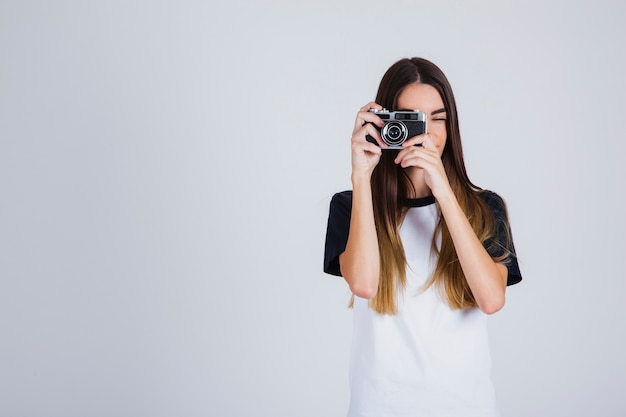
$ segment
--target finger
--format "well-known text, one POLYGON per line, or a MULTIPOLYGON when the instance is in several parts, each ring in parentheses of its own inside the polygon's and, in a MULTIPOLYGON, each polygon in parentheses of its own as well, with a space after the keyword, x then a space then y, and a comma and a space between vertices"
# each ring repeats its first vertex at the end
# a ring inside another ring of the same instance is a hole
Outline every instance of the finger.
POLYGON ((410 146, 401 150, 394 160, 396 164, 400 164, 402 167, 413 166, 421 168, 426 168, 430 165, 437 164, 438 154, 432 152, 423 148, 423 147, 410 146))
POLYGON ((426 162, 421 155, 409 154, 410 155, 405 155, 395 160, 396 164, 404 168, 410 167, 425 168, 426 162))
POLYGON ((401 164, 406 161, 412 159, 418 158, 420 156, 420 152, 421 150, 415 147, 409 147, 411 148, 406 148, 399 151, 394 160, 395 164, 401 164))
POLYGON ((368 142, 366 142, 363 146, 364 151, 377 155, 381 155, 382 153, 382 149, 378 146, 372 143, 368 142))
POLYGON ((355 126, 355 130, 364 125, 368 123, 372 123, 380 128, 384 126, 384 122, 379 116, 374 113, 367 111, 360 111, 357 115, 355 126))
POLYGON ((409 148, 414 146, 418 146, 418 147, 422 146, 423 141, 424 141, 427 134, 426 133, 420 135, 414 136, 406 140, 402 145, 405 148, 409 148))
POLYGON ((363 112, 369 112, 369 110, 374 109, 378 110, 382 110, 383 108, 382 106, 374 102, 369 102, 369 103, 362 107, 361 107, 360 111, 363 112))
POLYGON ((437 152, 438 151, 434 143, 430 134, 426 134, 424 139, 422 143, 422 145, 426 150, 433 151, 437 152))
POLYGON ((382 126, 382 120, 377 116, 369 110, 375 109, 376 110, 381 110, 384 108, 378 104, 374 102, 370 102, 364 106, 360 108, 360 109, 357 115, 357 119, 355 123, 355 129, 360 126, 368 122, 371 122, 378 125, 378 126, 382 126))
POLYGON ((367 139, 367 135, 371 136, 375 140, 379 147, 386 148, 387 144, 382 140, 379 130, 371 124, 368 123, 362 126, 357 130, 353 136, 353 140, 364 141, 371 143, 367 139))
POLYGON ((400 158, 398 160, 397 164, 401 165, 404 168, 411 166, 423 169, 429 171, 437 166, 437 161, 433 157, 433 156, 423 151, 418 151, 420 152, 416 152, 404 155, 400 158))
POLYGON ((363 153, 367 155, 375 155, 379 156, 383 153, 380 147, 372 143, 368 142, 356 142, 352 144, 352 151, 358 153, 363 153))

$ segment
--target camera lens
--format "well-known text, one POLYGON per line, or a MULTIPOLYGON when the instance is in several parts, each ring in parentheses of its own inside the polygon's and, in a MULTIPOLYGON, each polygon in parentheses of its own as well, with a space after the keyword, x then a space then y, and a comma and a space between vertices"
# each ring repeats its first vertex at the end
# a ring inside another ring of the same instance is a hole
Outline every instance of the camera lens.
POLYGON ((400 128, 398 126, 394 126, 390 128, 387 133, 389 138, 392 140, 396 140, 400 137, 401 137, 402 132, 400 128))
POLYGON ((407 128, 403 123, 399 122, 390 122, 385 125, 381 131, 381 136, 384 142, 389 145, 397 145, 401 144, 406 140, 407 136, 407 128))

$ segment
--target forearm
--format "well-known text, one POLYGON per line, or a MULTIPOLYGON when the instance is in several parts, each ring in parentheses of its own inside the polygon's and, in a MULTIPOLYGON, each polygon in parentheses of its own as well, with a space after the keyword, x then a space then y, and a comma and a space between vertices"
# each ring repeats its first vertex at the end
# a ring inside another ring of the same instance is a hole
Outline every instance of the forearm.
POLYGON ((494 261, 480 242, 454 195, 450 192, 443 197, 438 198, 441 211, 453 241, 458 258, 466 279, 479 308, 485 313, 490 314, 497 312, 504 305, 505 297, 507 270, 505 266, 494 261))
POLYGON ((349 235, 345 251, 339 256, 341 272, 350 287, 353 294, 363 298, 373 298, 377 292, 380 270, 379 250, 375 225, 370 181, 368 176, 352 176, 353 187, 353 196, 349 235))

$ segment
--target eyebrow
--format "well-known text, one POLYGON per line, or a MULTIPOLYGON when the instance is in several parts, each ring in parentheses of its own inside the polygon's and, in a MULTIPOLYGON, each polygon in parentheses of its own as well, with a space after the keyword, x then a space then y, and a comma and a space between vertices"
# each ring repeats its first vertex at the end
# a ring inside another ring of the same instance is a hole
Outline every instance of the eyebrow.
POLYGON ((441 113, 447 112, 446 111, 445 107, 440 109, 436 110, 431 113, 431 116, 441 113))
MULTIPOLYGON (((439 108, 441 109, 436 110, 432 112, 431 111, 431 116, 441 113, 444 113, 448 111, 444 108, 439 108)), ((397 111, 413 111, 415 110, 407 109, 400 109, 397 111)))

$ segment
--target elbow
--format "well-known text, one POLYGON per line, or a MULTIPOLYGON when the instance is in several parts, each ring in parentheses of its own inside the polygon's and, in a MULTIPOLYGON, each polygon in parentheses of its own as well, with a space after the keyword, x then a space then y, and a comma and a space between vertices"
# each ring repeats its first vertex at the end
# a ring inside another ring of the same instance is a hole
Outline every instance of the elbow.
POLYGON ((355 296, 366 299, 371 299, 375 297, 377 293, 378 287, 378 276, 371 276, 363 279, 355 280, 349 282, 349 286, 351 291, 355 296))
POLYGON ((366 269, 360 268, 358 269, 341 267, 341 273, 348 285, 352 294, 358 297, 366 299, 371 299, 375 297, 377 293, 379 280, 379 274, 371 271, 377 270, 376 268, 366 269))
POLYGON ((349 287, 351 291, 355 296, 366 299, 371 299, 375 297, 377 292, 377 288, 373 286, 367 285, 353 285, 349 287))
POLYGON ((488 300, 482 302, 478 306, 482 312, 488 315, 492 315, 499 311, 504 307, 505 303, 505 299, 504 295, 501 296, 493 297, 488 300))

